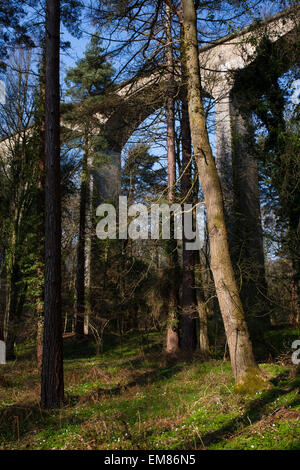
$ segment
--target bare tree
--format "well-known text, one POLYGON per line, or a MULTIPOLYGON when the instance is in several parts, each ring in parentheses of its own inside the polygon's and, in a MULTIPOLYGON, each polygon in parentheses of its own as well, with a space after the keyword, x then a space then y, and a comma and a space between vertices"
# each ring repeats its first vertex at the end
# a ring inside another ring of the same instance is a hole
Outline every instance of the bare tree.
POLYGON ((251 385, 262 386, 264 380, 263 375, 256 363, 253 352, 245 317, 230 258, 221 187, 208 137, 205 115, 203 108, 197 32, 197 19, 193 0, 183 0, 184 49, 186 57, 188 97, 188 104, 193 146, 195 158, 204 195, 207 214, 211 259, 211 264, 215 285, 228 343, 231 361, 236 384, 247 387, 251 385))
MULTIPOLYGON (((168 169, 168 200, 169 204, 173 204, 175 199, 176 167, 175 144, 175 124, 174 101, 175 88, 174 73, 174 65, 172 41, 171 22, 172 15, 168 6, 166 6, 166 55, 168 83, 167 110, 167 147, 168 169)), ((168 244, 168 255, 170 267, 169 275, 170 279, 169 306, 166 348, 166 353, 176 353, 179 349, 179 336, 178 313, 178 300, 176 280, 176 268, 178 264, 177 247, 175 239, 168 244)), ((174 227, 174 217, 172 216, 171 222, 174 227)))

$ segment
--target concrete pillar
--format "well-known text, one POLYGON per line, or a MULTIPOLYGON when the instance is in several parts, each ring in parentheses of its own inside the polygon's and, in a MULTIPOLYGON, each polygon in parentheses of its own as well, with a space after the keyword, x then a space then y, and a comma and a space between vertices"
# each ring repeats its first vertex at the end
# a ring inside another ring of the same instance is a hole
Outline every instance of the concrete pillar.
POLYGON ((226 222, 228 234, 230 249, 232 248, 234 234, 234 203, 233 180, 232 153, 231 124, 231 98, 229 93, 219 96, 215 101, 215 153, 216 165, 220 180, 223 196, 226 222))
POLYGON ((245 111, 241 112, 238 101, 233 97, 231 103, 232 143, 233 150, 232 155, 234 192, 235 244, 233 255, 234 259, 242 278, 241 289, 242 298, 248 321, 251 336, 255 338, 263 336, 264 329, 270 326, 269 308, 267 298, 267 286, 265 276, 263 237, 260 206, 257 163, 255 159, 253 146, 254 138, 251 115, 245 111))
POLYGON ((112 148, 108 147, 103 153, 100 163, 94 162, 92 175, 94 184, 94 203, 101 203, 101 201, 109 201, 116 202, 121 192, 121 148, 112 148))
POLYGON ((243 232, 248 243, 244 243, 246 250, 262 265, 264 260, 260 208, 257 164, 253 154, 253 136, 251 126, 251 115, 242 116, 235 98, 228 93, 217 100, 215 105, 216 119, 215 144, 216 164, 220 179, 223 195, 226 217, 228 224, 230 243, 232 249, 238 232, 243 226, 243 232))
POLYGON ((267 305, 267 290, 265 278, 264 256, 259 194, 257 163, 253 155, 253 137, 251 115, 241 111, 236 98, 229 93, 217 99, 215 104, 216 114, 216 163, 220 178, 223 195, 231 256, 241 291, 241 295, 247 318, 251 336, 254 338, 263 333, 263 328, 269 325, 269 319, 267 305))
POLYGON ((233 97, 231 105, 232 138, 233 158, 234 203, 236 223, 240 229, 236 232, 243 234, 244 249, 248 253, 249 257, 253 258, 260 266, 264 265, 263 241, 261 220, 257 163, 253 154, 253 144, 254 138, 252 125, 252 121, 250 113, 243 116, 239 110, 237 103, 233 97))
POLYGON ((105 201, 113 203, 117 201, 121 190, 121 150, 114 150, 106 149, 102 156, 91 154, 88 160, 89 178, 89 191, 88 204, 86 218, 85 262, 85 288, 86 298, 84 318, 84 334, 89 335, 89 320, 91 308, 91 291, 93 284, 94 272, 93 274, 94 261, 97 256, 93 249, 93 240, 95 236, 95 232, 96 226, 94 217, 97 206, 105 201))

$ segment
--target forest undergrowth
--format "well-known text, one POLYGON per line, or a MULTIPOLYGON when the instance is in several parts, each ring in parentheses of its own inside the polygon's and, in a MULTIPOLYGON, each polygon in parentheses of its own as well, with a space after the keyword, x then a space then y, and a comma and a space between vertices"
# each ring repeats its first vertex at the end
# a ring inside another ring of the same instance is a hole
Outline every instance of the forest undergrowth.
MULTIPOLYGON (((103 353, 97 356, 93 341, 78 342, 72 337, 64 339, 65 403, 60 410, 45 411, 40 408, 40 377, 35 365, 33 344, 28 343, 18 346, 16 360, 0 367, 0 449, 53 449, 124 450, 128 449, 198 450, 202 449, 263 450, 271 449, 288 450, 300 449, 300 377, 294 376, 292 367, 279 353, 277 359, 260 365, 269 377, 271 387, 254 395, 242 395, 235 392, 233 376, 228 358, 217 357, 205 362, 196 354, 191 361, 181 358, 168 359, 161 354, 163 338, 157 331, 145 334, 131 333, 121 339, 116 336, 105 338, 103 353)), ((280 338, 299 336, 299 330, 274 332, 272 340, 275 348, 280 338)))

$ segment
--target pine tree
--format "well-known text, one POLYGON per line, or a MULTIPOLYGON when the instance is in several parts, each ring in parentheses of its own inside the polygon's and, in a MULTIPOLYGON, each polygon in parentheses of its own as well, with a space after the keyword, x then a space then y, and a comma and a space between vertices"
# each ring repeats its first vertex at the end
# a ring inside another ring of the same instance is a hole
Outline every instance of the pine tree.
MULTIPOLYGON (((22 44, 28 46, 33 46, 34 44, 27 30, 28 24, 26 24, 26 10, 24 7, 24 2, 21 0, 1 0, 0 5, 0 69, 6 69, 8 56, 9 56, 9 49, 10 49, 17 44, 22 44)), ((31 0, 30 2, 31 6, 35 6, 36 0, 31 0)))
POLYGON ((65 79, 66 83, 69 87, 66 94, 71 97, 73 101, 81 101, 85 98, 90 100, 84 104, 92 103, 91 97, 102 95, 103 96, 108 87, 112 85, 112 77, 114 73, 114 70, 108 61, 105 55, 104 50, 101 46, 101 40, 96 33, 92 38, 82 59, 77 62, 76 66, 68 70, 65 79))
POLYGON ((68 86, 66 95, 72 97, 73 103, 67 107, 66 119, 76 123, 76 129, 81 128, 77 133, 77 145, 81 146, 83 152, 80 191, 80 204, 79 227, 77 258, 77 277, 76 282, 77 302, 76 309, 77 313, 75 331, 80 336, 88 332, 88 319, 89 315, 86 294, 89 287, 88 283, 89 275, 86 271, 89 265, 88 258, 91 254, 87 252, 87 234, 89 211, 91 200, 91 188, 90 168, 92 160, 96 158, 95 146, 101 149, 104 145, 104 140, 101 136, 101 126, 94 113, 97 106, 103 102, 106 89, 111 85, 111 80, 114 70, 106 58, 98 36, 94 35, 82 59, 77 63, 75 67, 68 70, 65 81, 68 86))
POLYGON ((46 46, 45 50, 46 64, 45 111, 45 140, 46 144, 45 155, 46 168, 45 191, 45 279, 43 356, 41 394, 41 404, 43 408, 52 408, 61 406, 64 398, 63 355, 61 305, 61 206, 60 183, 60 94, 59 71, 60 47, 60 0, 49 0, 45 3, 47 8, 46 23, 46 46))

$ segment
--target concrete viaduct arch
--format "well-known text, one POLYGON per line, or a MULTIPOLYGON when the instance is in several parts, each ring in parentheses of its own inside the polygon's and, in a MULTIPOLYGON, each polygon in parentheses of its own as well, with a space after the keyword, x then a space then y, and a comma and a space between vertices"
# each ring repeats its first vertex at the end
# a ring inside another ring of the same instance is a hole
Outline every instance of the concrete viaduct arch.
MULTIPOLYGON (((200 48, 200 61, 202 76, 202 85, 204 92, 215 100, 215 159, 221 182, 232 250, 236 243, 234 239, 236 228, 235 217, 237 200, 241 201, 238 207, 240 220, 238 225, 243 227, 242 241, 245 257, 253 261, 258 268, 254 278, 264 278, 264 261, 256 163, 243 138, 248 132, 247 106, 255 96, 259 97, 269 85, 268 68, 276 60, 278 77, 299 60, 299 7, 276 14, 261 22, 224 37, 200 48)), ((121 150, 130 136, 139 125, 156 110, 165 105, 166 93, 166 83, 161 69, 149 75, 135 77, 120 87, 117 93, 119 98, 108 111, 98 110, 99 121, 104 124, 107 143, 107 153, 110 157, 110 163, 93 170, 93 186, 98 194, 99 200, 116 198, 120 193, 121 150)), ((0 152, 5 156, 9 149, 7 142, 3 140, 0 144, 0 152)), ((256 296, 255 292, 247 289, 252 297, 256 296)), ((178 89, 180 93, 180 75, 178 89)))
MULTIPOLYGON (((280 57, 281 68, 277 68, 279 76, 299 60, 300 7, 281 12, 258 23, 242 29, 233 34, 221 38, 200 48, 200 61, 203 91, 205 95, 215 99, 216 121, 215 129, 216 139, 215 152, 216 162, 224 191, 225 205, 229 212, 233 180, 232 162, 233 148, 233 129, 243 134, 245 130, 239 111, 239 102, 248 100, 255 95, 260 96, 268 84, 268 65, 280 57), (268 56, 263 48, 258 46, 266 39, 269 45, 268 56), (260 77, 260 81, 257 80, 257 73, 260 77)), ((135 76, 120 87, 114 97, 113 104, 109 110, 98 110, 97 116, 105 128, 104 132, 107 142, 107 154, 111 156, 112 164, 99 167, 95 174, 99 187, 99 195, 102 200, 119 195, 120 185, 120 162, 121 150, 135 129, 150 115, 165 104, 166 96, 166 84, 164 71, 162 67, 153 73, 135 76)), ((10 152, 8 140, 1 140, 0 151, 5 161, 5 154, 10 152)), ((62 117, 62 125, 67 128, 71 126, 62 117)), ((178 72, 178 92, 180 92, 180 72, 178 72)))
MULTIPOLYGON (((215 157, 222 188, 229 235, 230 248, 234 263, 239 258, 245 259, 250 279, 243 280, 242 296, 251 331, 250 304, 257 298, 257 303, 262 305, 262 316, 265 312, 262 297, 266 291, 262 229, 261 225, 257 167, 256 162, 246 143, 248 139, 248 124, 251 119, 251 102, 254 97, 259 98, 270 84, 269 68, 276 60, 276 69, 279 77, 299 60, 299 7, 277 14, 259 23, 243 29, 234 34, 226 36, 212 43, 200 48, 200 63, 202 74, 202 85, 204 93, 215 100, 215 157)), ((156 110, 165 105, 166 93, 166 86, 163 73, 159 70, 149 76, 139 77, 130 81, 118 91, 120 102, 106 119, 106 137, 108 144, 108 152, 111 157, 111 164, 102 167, 94 180, 99 191, 100 199, 115 199, 120 192, 121 151, 130 136, 141 123, 156 110)))
MULTIPOLYGON (((299 59, 299 8, 282 12, 266 19, 260 23, 243 29, 234 34, 226 36, 212 43, 200 48, 200 64, 202 71, 202 85, 204 92, 215 100, 216 121, 215 126, 215 155, 224 195, 226 210, 230 214, 233 198, 233 149, 234 133, 244 134, 246 129, 239 111, 239 102, 249 100, 252 95, 261 95, 268 83, 268 64, 280 57, 282 66, 278 71, 280 75, 299 59), (268 57, 265 56, 265 50, 261 45, 265 40, 269 43, 268 57), (257 77, 258 72, 260 77, 259 87, 257 77)), ((99 114, 100 119, 105 123, 105 132, 108 145, 107 152, 112 157, 112 165, 100 168, 98 178, 100 197, 105 199, 116 196, 120 189, 120 152, 130 136, 140 124, 150 115, 165 104, 166 88, 163 69, 151 74, 133 78, 118 90, 119 101, 105 118, 99 114)), ((251 156, 243 159, 243 168, 254 171, 251 156)))

